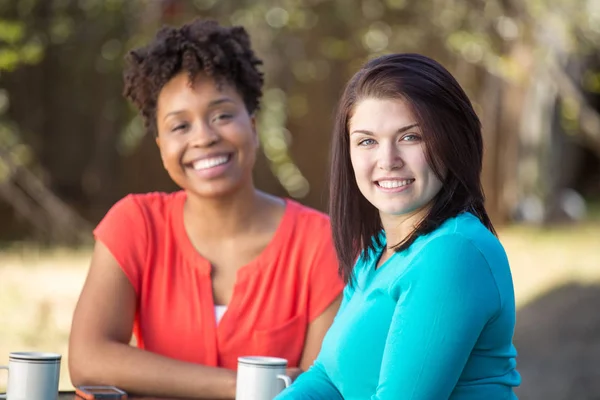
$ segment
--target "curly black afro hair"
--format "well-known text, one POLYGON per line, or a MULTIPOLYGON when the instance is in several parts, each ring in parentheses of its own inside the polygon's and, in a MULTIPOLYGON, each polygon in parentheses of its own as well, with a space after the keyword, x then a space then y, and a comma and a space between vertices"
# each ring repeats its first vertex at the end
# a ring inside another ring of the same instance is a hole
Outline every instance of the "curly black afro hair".
POLYGON ((243 27, 222 27, 216 21, 199 19, 178 28, 166 26, 160 29, 153 41, 146 46, 130 51, 126 58, 128 65, 124 73, 124 96, 138 108, 144 119, 146 128, 156 134, 156 109, 159 92, 168 81, 182 71, 187 71, 191 81, 199 74, 203 73, 212 78, 219 84, 225 82, 234 86, 242 97, 248 112, 252 113, 258 109, 264 80, 263 73, 256 68, 263 63, 255 55, 251 47, 249 35, 243 27))

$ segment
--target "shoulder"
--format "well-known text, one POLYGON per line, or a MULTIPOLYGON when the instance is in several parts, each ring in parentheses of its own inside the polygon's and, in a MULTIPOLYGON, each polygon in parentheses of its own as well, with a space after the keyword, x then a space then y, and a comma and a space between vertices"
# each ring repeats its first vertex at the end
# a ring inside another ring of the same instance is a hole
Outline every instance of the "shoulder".
POLYGON ((183 200, 185 196, 184 191, 178 191, 172 193, 156 192, 129 194, 119 201, 115 206, 138 208, 152 212, 160 212, 171 206, 178 200, 183 200))
POLYGON ((451 256, 479 254, 485 258, 491 265, 499 260, 506 260, 506 255, 503 247, 497 237, 482 224, 477 217, 469 213, 463 213, 446 221, 436 230, 420 238, 415 243, 415 250, 420 253, 426 253, 434 256, 440 250, 444 256, 451 256))
POLYGON ((147 230, 163 225, 168 215, 175 204, 179 201, 183 201, 184 192, 167 193, 157 192, 152 193, 134 194, 130 194, 122 198, 112 206, 102 220, 95 229, 95 233, 98 234, 108 230, 111 235, 115 229, 124 232, 147 230))
POLYGON ((505 291, 512 291, 512 279, 506 254, 498 239, 472 214, 465 213, 448 220, 433 232, 418 239, 403 258, 407 265, 394 284, 408 284, 412 281, 426 282, 431 287, 440 290, 444 287, 452 287, 467 291, 472 290, 487 290, 491 293, 501 294, 505 291))
POLYGON ((466 257, 470 256, 468 252, 480 254, 496 278, 502 280, 500 275, 510 274, 509 262, 504 248, 498 238, 482 224, 480 220, 472 214, 468 213, 463 213, 447 222, 437 235, 441 241, 445 242, 448 248, 449 254, 455 254, 459 251, 463 252, 466 257), (447 245, 457 242, 465 243, 465 246, 456 248, 447 245))
POLYGON ((130 194, 126 196, 113 205, 108 214, 117 214, 121 215, 125 214, 129 218, 141 218, 145 220, 160 220, 164 218, 178 201, 183 201, 186 194, 182 191, 171 193, 157 192, 130 194))
POLYGON ((293 266, 293 270, 299 272, 301 276, 314 276, 325 273, 337 277, 338 265, 328 216, 321 212, 291 200, 286 200, 286 216, 283 221, 283 233, 277 242, 277 257, 286 259, 288 266, 293 266))
POLYGON ((317 242, 325 240, 329 243, 331 242, 331 229, 329 217, 325 214, 319 211, 301 204, 293 200, 286 199, 287 212, 292 217, 287 220, 289 224, 293 225, 294 236, 301 241, 312 242, 317 242))
POLYGON ((286 204, 295 215, 298 223, 302 223, 312 225, 324 225, 329 226, 329 219, 328 215, 322 212, 310 207, 304 205, 296 201, 290 199, 286 199, 286 204))

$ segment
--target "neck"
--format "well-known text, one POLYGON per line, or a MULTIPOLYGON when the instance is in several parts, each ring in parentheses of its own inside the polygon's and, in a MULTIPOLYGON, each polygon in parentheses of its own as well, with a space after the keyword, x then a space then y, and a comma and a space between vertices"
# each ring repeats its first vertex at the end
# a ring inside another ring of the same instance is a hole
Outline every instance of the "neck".
POLYGON ((251 231, 264 215, 270 205, 280 200, 256 190, 252 185, 229 196, 214 198, 205 198, 188 193, 184 209, 185 226, 197 236, 209 239, 231 238, 241 233, 251 231))
POLYGON ((425 207, 410 213, 399 215, 388 215, 380 214, 382 225, 386 235, 387 251, 391 248, 402 242, 413 233, 418 225, 425 217, 430 207, 425 207))

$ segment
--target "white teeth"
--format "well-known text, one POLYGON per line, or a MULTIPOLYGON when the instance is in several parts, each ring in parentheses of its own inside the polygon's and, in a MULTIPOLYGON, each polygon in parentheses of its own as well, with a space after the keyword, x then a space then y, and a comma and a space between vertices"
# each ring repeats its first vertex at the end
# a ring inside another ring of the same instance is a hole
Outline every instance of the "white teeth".
POLYGON ((414 181, 413 179, 408 179, 410 180, 391 180, 377 181, 380 187, 389 189, 396 188, 408 185, 414 181))
POLYGON ((219 157, 210 158, 199 160, 194 162, 193 165, 194 170, 202 170, 207 169, 221 165, 225 163, 229 160, 229 156, 217 156, 219 157))

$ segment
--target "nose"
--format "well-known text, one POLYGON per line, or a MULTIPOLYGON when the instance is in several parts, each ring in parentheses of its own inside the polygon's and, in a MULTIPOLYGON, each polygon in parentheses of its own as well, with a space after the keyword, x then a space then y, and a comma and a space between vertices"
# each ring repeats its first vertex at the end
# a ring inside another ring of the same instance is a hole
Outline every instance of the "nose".
POLYGON ((190 145, 197 147, 209 147, 219 142, 221 136, 207 123, 201 121, 194 125, 190 141, 190 145))
POLYGON ((394 143, 386 143, 384 142, 379 145, 378 154, 378 166, 381 170, 388 171, 392 171, 401 168, 404 164, 399 150, 394 143))

